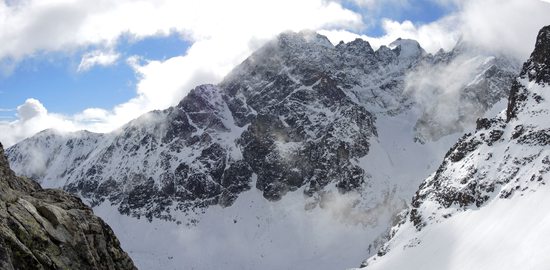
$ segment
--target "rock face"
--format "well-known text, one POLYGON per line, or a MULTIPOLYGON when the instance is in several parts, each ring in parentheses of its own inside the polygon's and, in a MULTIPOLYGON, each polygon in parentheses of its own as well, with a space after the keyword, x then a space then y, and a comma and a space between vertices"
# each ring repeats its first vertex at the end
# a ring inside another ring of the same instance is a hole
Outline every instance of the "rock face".
MULTIPOLYGON (((162 111, 150 112, 109 134, 82 132, 63 134, 51 130, 40 133, 8 149, 7 153, 16 173, 30 177, 48 187, 59 187, 88 199, 95 205, 107 201, 118 206, 121 213, 138 217, 172 219, 171 212, 218 204, 224 206, 231 205, 240 193, 254 187, 260 190, 267 200, 278 200, 288 192, 303 188, 305 195, 311 197, 331 186, 343 193, 364 188, 370 174, 358 161, 368 154, 378 135, 376 123, 377 118, 419 111, 425 115, 418 123, 438 123, 439 119, 430 116, 437 111, 418 103, 416 97, 406 90, 411 71, 449 64, 464 53, 457 51, 429 55, 413 40, 398 40, 389 47, 384 46, 374 51, 366 40, 358 40, 333 46, 326 37, 310 32, 282 34, 261 48, 233 70, 219 85, 203 85, 194 89, 178 105, 162 111)), ((513 78, 513 65, 493 57, 480 59, 476 74, 470 74, 457 86, 457 95, 462 99, 472 101, 476 106, 459 110, 462 115, 480 115, 507 95, 507 88, 498 88, 499 83, 513 78)), ((421 135, 421 142, 433 140, 456 131, 455 127, 472 120, 456 120, 452 119, 431 136, 421 135)))
POLYGON ((0 144, 0 269, 106 269, 112 270, 119 269, 136 269, 128 255, 120 247, 119 242, 108 225, 94 215, 91 209, 82 203, 80 199, 61 190, 44 190, 36 182, 23 178, 16 177, 5 158, 3 149, 0 144))
MULTIPOLYGON (((550 84, 550 26, 543 27, 538 35, 534 51, 528 61, 524 63, 520 76, 522 79, 542 85, 546 84, 550 84)), ((516 81, 512 88, 508 104, 508 108, 506 114, 506 120, 509 121, 517 117, 520 110, 525 107, 526 102, 530 95, 525 86, 520 81, 516 81)), ((533 96, 536 102, 542 102, 541 97, 533 96)))
MULTIPOLYGON (((386 253, 391 253, 390 257, 403 262, 412 261, 398 255, 400 251, 409 248, 422 248, 422 239, 427 237, 421 231, 435 228, 437 223, 443 223, 448 219, 460 213, 474 209, 483 212, 487 205, 496 205, 499 200, 535 196, 533 193, 549 191, 545 187, 550 180, 550 76, 550 26, 546 26, 539 32, 535 48, 528 61, 524 64, 520 75, 512 85, 507 109, 492 119, 480 118, 474 131, 465 135, 449 150, 437 171, 422 183, 412 201, 412 208, 399 227, 394 228, 395 239, 386 244, 377 255, 367 262, 375 269, 386 269, 392 264, 384 264, 386 253)), ((547 206, 541 205, 538 213, 540 222, 546 218, 547 206)), ((535 255, 529 259, 530 266, 545 260, 535 255)), ((507 217, 510 224, 521 223, 521 217, 507 217)), ((496 218, 499 216, 489 212, 484 212, 486 216, 496 218)), ((511 258, 499 258, 507 260, 511 258)))
POLYGON ((238 142, 242 147, 243 158, 257 175, 256 187, 264 192, 264 196, 269 199, 278 199, 287 192, 306 185, 306 192, 310 196, 332 182, 343 192, 358 188, 363 181, 364 171, 356 165, 352 164, 352 160, 368 153, 370 138, 377 135, 373 115, 349 96, 346 90, 359 82, 359 74, 366 74, 370 65, 375 65, 377 55, 365 41, 358 40, 347 47, 335 47, 323 36, 312 33, 299 34, 289 33, 266 45, 233 71, 220 85, 226 92, 229 107, 241 113, 237 114, 237 124, 248 125, 238 142), (350 49, 359 54, 363 54, 365 58, 355 58, 349 53, 350 49), (356 74, 343 72, 353 70, 356 74))

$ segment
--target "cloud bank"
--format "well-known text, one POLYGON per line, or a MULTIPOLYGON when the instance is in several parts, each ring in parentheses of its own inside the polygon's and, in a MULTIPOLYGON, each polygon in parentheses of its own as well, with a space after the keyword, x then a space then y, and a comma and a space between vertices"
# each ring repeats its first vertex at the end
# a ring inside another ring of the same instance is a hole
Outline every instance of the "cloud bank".
MULTIPOLYGON (((379 37, 372 37, 357 34, 352 31, 337 29, 321 31, 335 44, 341 40, 350 41, 356 38, 361 38, 370 42, 375 48, 390 43, 399 37, 417 40, 427 51, 433 53, 442 48, 446 50, 451 49, 459 39, 481 48, 492 52, 505 54, 516 58, 522 61, 526 59, 532 50, 538 31, 542 26, 550 24, 550 6, 546 1, 536 0, 432 0, 442 5, 453 6, 457 10, 431 23, 416 25, 409 21, 400 22, 387 19, 383 19, 382 26, 386 34, 379 37)), ((411 5, 410 1, 405 1, 407 5, 411 5)), ((368 0, 364 2, 379 2, 368 0)))
MULTIPOLYGON (((95 1, 77 0, 28 0, 0 2, 0 25, 4 26, 0 32, 0 68, 5 69, 26 58, 52 52, 72 53, 85 51, 76 71, 84 72, 96 66, 104 66, 123 61, 132 67, 138 78, 135 97, 112 108, 89 108, 75 115, 50 114, 46 109, 30 118, 25 118, 18 112, 18 120, 0 123, 0 141, 8 146, 33 134, 40 128, 58 128, 66 130, 86 129, 97 132, 107 132, 150 110, 163 109, 180 101, 194 86, 204 83, 216 83, 235 66, 266 41, 282 31, 309 29, 316 30, 325 35, 333 42, 350 41, 358 37, 367 40, 375 47, 390 43, 399 37, 416 39, 429 52, 452 48, 460 37, 481 47, 512 55, 520 59, 526 58, 532 47, 537 31, 542 25, 549 24, 550 4, 537 0, 468 0, 464 1, 446 0, 431 0, 442 4, 456 7, 456 11, 434 22, 418 25, 408 21, 383 20, 382 25, 386 34, 377 38, 359 34, 368 24, 358 11, 347 8, 343 5, 347 0, 260 1, 248 0, 222 1, 162 0, 158 1, 146 0, 95 1), (116 51, 117 45, 122 39, 138 41, 151 37, 168 36, 175 34, 191 44, 185 54, 162 60, 149 60, 137 55, 121 60, 121 53, 116 51), (37 122, 31 126, 28 121, 37 122)), ((380 0, 358 0, 358 5, 373 10, 383 4, 380 0)), ((406 7, 413 5, 412 1, 392 0, 391 4, 406 7)), ((22 106, 37 102, 27 100, 22 106)))
POLYGON ((116 45, 122 38, 137 41, 150 37, 178 35, 192 44, 185 54, 160 61, 152 61, 135 55, 125 60, 134 70, 138 78, 135 98, 111 108, 97 108, 87 109, 76 115, 66 116, 44 113, 34 116, 32 121, 41 124, 31 127, 26 124, 29 120, 18 117, 16 121, 0 123, 0 141, 8 146, 32 134, 40 128, 61 128, 71 130, 82 128, 99 132, 109 131, 150 110, 162 109, 175 104, 194 86, 204 83, 216 83, 237 64, 244 60, 252 51, 280 32, 291 30, 334 28, 359 29, 362 24, 361 16, 334 1, 316 0, 294 1, 290 0, 268 1, 240 0, 233 1, 153 0, 90 1, 82 0, 29 0, 18 2, 0 2, 0 25, 4 26, 0 32, 0 64, 9 65, 35 55, 52 52, 73 53, 79 50, 86 50, 78 67, 78 72, 84 72, 97 65, 109 65, 119 61, 120 53, 116 52, 116 45), (57 121, 46 121, 45 116, 52 117, 57 121))
POLYGON ((10 122, 4 122, 0 121, 0 142, 5 146, 9 146, 31 135, 48 128, 55 128, 61 130, 74 130, 78 129, 74 122, 64 116, 57 114, 49 113, 45 107, 36 99, 31 98, 26 100, 24 104, 18 106, 16 111, 17 115, 17 120, 10 122))

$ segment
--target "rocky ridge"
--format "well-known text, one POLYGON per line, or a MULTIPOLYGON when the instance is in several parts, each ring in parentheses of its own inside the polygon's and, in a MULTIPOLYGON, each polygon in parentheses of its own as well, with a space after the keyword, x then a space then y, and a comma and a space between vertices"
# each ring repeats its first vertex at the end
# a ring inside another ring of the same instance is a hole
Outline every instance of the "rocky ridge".
POLYGON ((34 181, 24 178, 17 177, 11 169, 4 155, 4 150, 0 144, 0 269, 6 270, 17 269, 123 269, 136 269, 128 255, 121 248, 119 242, 110 227, 99 218, 93 214, 92 210, 76 197, 60 190, 49 189, 43 189, 34 181))
MULTIPOLYGON (((475 130, 463 136, 447 153, 438 170, 421 184, 412 201, 412 209, 403 215, 401 224, 392 230, 393 237, 376 255, 365 262, 363 266, 383 269, 389 261, 384 260, 386 254, 391 253, 394 259, 399 258, 400 246, 404 250, 422 245, 422 239, 427 237, 421 232, 432 228, 457 214, 474 210, 483 211, 488 204, 493 204, 499 200, 517 197, 529 197, 538 192, 546 192, 545 187, 550 179, 550 154, 548 146, 550 145, 550 93, 550 25, 540 29, 533 53, 523 67, 519 76, 512 84, 507 108, 494 118, 478 118, 475 130)), ((530 262, 539 262, 542 258, 536 257, 530 262)), ((540 214, 540 218, 544 219, 544 214, 540 214)), ((404 257, 402 262, 409 261, 404 257)))

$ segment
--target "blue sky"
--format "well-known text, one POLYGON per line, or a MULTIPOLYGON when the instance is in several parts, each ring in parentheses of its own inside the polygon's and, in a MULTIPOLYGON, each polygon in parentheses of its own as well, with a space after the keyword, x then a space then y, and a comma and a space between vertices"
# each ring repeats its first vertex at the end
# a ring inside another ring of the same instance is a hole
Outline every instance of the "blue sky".
MULTIPOLYGON (((5 119, 15 118, 15 108, 31 97, 40 100, 49 111, 65 114, 74 114, 90 107, 110 108, 134 97, 137 78, 133 69, 122 60, 113 65, 107 66, 96 66, 87 71, 81 72, 76 71, 84 50, 68 53, 44 53, 24 59, 8 74, 0 75, 0 109, 13 109, 9 111, 0 111, 0 118, 5 119)), ((449 8, 427 0, 421 0, 405 7, 393 5, 380 5, 373 11, 349 1, 343 3, 344 6, 359 13, 368 21, 366 27, 358 32, 371 36, 380 36, 384 34, 379 19, 386 18, 398 21, 410 20, 416 24, 428 23, 437 20, 449 12, 449 8)), ((171 57, 184 54, 190 44, 177 34, 166 36, 150 37, 137 41, 133 41, 122 37, 116 47, 116 51, 120 52, 123 59, 133 55, 138 55, 146 59, 155 60, 164 60, 171 57)))
POLYGON ((389 1, 385 2, 388 4, 380 4, 370 9, 367 7, 362 6, 353 1, 349 1, 343 2, 343 5, 363 15, 365 23, 368 25, 361 33, 370 36, 377 37, 385 34, 380 21, 385 18, 400 22, 407 20, 412 22, 416 25, 426 24, 435 21, 456 10, 456 6, 443 4, 437 1, 430 0, 402 1, 389 1))
MULTIPOLYGON (((110 108, 135 96, 137 76, 132 68, 122 60, 110 66, 96 66, 86 71, 78 72, 77 69, 84 51, 74 53, 47 53, 25 59, 17 64, 13 70, 6 74, 0 74, 0 108, 9 110, 0 111, 0 119, 15 119, 15 108, 24 103, 27 98, 34 98, 40 100, 49 111, 65 114, 74 114, 91 107, 110 108)), ((137 41, 122 39, 115 49, 122 53, 122 58, 138 55, 150 60, 164 60, 175 56, 184 54, 190 44, 176 34, 166 36, 152 37, 137 41)))

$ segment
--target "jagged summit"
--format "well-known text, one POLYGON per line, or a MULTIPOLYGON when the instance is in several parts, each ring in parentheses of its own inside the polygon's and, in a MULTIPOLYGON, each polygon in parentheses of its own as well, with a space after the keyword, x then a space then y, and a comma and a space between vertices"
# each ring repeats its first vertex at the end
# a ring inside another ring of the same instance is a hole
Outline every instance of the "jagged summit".
POLYGON ((427 54, 426 52, 420 45, 416 40, 398 38, 398 39, 391 43, 389 45, 390 48, 394 48, 398 50, 399 57, 402 58, 418 58, 423 56, 427 54))
MULTIPOLYGON (((254 108, 265 108, 267 104, 258 106, 257 102, 264 103, 268 101, 280 100, 292 92, 292 87, 285 87, 281 89, 264 84, 265 81, 277 80, 277 83, 290 85, 296 83, 308 86, 313 84, 322 77, 330 78, 340 87, 345 90, 351 90, 354 96, 371 111, 396 111, 403 107, 403 103, 411 100, 403 96, 402 81, 406 71, 413 69, 424 59, 425 52, 416 42, 409 40, 403 40, 403 46, 397 46, 393 49, 383 46, 374 51, 368 42, 361 39, 357 39, 348 43, 341 43, 335 46, 328 46, 326 37, 308 32, 307 34, 299 33, 285 33, 258 50, 226 76, 219 86, 229 91, 229 95, 234 95, 236 90, 240 88, 244 96, 248 99, 247 104, 254 108), (308 42, 307 36, 313 35, 316 42, 308 42), (351 88, 369 88, 369 91, 356 91, 351 88), (280 39, 287 40, 281 44, 280 39), (275 93, 271 90, 282 90, 275 93)), ((236 118, 239 124, 242 120, 240 114, 247 114, 249 118, 251 112, 243 108, 236 118)))
POLYGON ((524 107, 528 99, 534 99, 538 102, 542 101, 542 96, 530 92, 525 82, 520 81, 523 80, 527 80, 541 85, 550 84, 550 26, 546 26, 538 32, 535 48, 530 57, 524 64, 520 76, 520 80, 516 81, 512 86, 506 114, 507 121, 509 121, 513 118, 517 117, 518 112, 524 107))
POLYGON ((328 39, 326 36, 318 34, 314 31, 310 31, 304 30, 305 31, 295 32, 290 31, 279 34, 276 39, 281 47, 287 47, 294 48, 302 46, 305 44, 310 44, 327 47, 333 47, 332 43, 328 39))
POLYGON ((348 43, 344 43, 342 40, 337 46, 336 44, 336 48, 341 50, 343 51, 347 51, 358 56, 365 56, 374 54, 374 51, 369 42, 359 38, 356 38, 356 39, 348 43))
POLYGON ((530 81, 534 81, 537 83, 546 84, 550 84, 550 25, 541 29, 538 34, 535 49, 532 53, 529 60, 525 63, 522 71, 520 76, 524 77, 526 76, 530 81))

